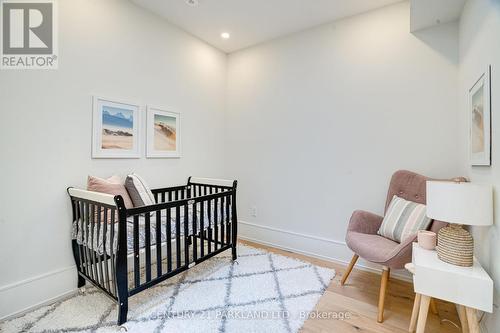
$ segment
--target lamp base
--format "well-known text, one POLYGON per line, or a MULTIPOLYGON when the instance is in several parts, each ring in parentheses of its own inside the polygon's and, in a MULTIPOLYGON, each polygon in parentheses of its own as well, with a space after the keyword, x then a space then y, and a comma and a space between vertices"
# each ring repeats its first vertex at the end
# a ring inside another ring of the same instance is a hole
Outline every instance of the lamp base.
POLYGON ((458 266, 469 267, 473 265, 473 253, 474 245, 472 236, 468 231, 462 228, 462 225, 458 224, 450 224, 450 225, 439 230, 438 235, 438 245, 436 249, 437 250, 438 258, 443 261, 458 266))

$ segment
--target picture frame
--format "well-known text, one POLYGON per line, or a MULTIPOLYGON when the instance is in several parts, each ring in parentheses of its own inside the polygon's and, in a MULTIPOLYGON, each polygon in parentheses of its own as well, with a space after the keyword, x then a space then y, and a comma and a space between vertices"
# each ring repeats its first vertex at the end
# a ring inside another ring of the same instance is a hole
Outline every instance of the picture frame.
POLYGON ((140 131, 141 125, 141 108, 139 104, 127 102, 117 99, 106 98, 98 96, 93 96, 92 156, 92 158, 141 158, 141 135, 140 131))
POLYGON ((149 158, 181 158, 181 113, 172 109, 173 108, 158 107, 147 105, 147 118, 146 157, 149 158))
POLYGON ((485 71, 469 90, 468 98, 469 126, 469 142, 470 160, 472 166, 491 166, 491 89, 490 84, 491 66, 487 66, 485 71))

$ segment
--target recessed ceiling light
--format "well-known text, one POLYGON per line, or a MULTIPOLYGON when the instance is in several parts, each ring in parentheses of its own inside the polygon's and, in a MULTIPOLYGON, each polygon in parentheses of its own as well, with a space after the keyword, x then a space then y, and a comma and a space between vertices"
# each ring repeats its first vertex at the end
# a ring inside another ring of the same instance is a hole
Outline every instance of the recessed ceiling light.
POLYGON ((190 6, 195 7, 199 5, 199 1, 197 0, 185 0, 186 4, 190 6))
POLYGON ((225 32, 221 33, 221 38, 225 39, 229 39, 230 38, 230 34, 228 32, 225 32))

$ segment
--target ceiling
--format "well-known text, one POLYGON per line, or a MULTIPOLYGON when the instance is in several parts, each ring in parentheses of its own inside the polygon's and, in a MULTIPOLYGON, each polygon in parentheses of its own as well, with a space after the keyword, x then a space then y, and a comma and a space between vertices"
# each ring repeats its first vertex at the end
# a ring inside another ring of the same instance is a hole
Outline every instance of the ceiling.
POLYGON ((438 25, 454 21, 460 18, 466 0, 411 0, 411 21, 410 28, 412 32, 438 25))
POLYGON ((229 53, 282 36, 345 17, 361 13, 401 1, 402 0, 131 0, 135 3, 159 15, 175 25, 205 41, 223 51, 229 53), (229 32, 231 37, 225 40, 220 37, 222 32, 229 32), (194 5, 186 4, 191 1, 194 5))

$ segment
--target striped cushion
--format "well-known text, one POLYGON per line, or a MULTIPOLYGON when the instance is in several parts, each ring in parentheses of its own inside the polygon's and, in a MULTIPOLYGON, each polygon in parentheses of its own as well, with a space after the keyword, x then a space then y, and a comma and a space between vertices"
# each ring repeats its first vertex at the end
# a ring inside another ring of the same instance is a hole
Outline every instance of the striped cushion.
POLYGON ((418 230, 426 230, 432 220, 426 216, 426 205, 417 203, 403 199, 394 195, 388 208, 382 223, 377 233, 382 236, 393 240, 397 242, 404 242, 407 238, 416 234, 418 230))

